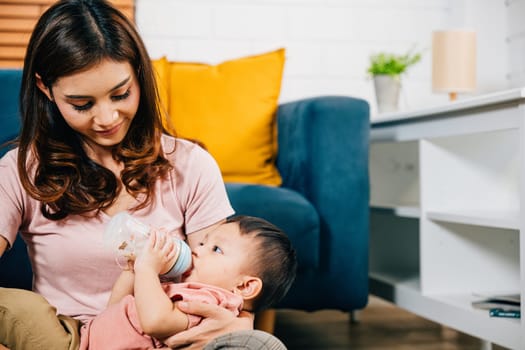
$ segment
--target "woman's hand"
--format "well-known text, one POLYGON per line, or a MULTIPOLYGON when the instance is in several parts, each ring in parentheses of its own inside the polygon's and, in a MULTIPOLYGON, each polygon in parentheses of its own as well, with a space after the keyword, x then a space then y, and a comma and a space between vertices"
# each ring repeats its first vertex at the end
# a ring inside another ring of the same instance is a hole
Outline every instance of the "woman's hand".
POLYGON ((202 349, 215 338, 227 333, 242 330, 249 330, 253 329, 254 315, 244 311, 236 318, 229 310, 219 306, 195 301, 189 301, 187 302, 180 302, 177 304, 180 310, 185 313, 197 315, 203 317, 200 324, 190 329, 179 333, 168 338, 163 341, 166 345, 173 349, 179 348, 190 349, 202 349))

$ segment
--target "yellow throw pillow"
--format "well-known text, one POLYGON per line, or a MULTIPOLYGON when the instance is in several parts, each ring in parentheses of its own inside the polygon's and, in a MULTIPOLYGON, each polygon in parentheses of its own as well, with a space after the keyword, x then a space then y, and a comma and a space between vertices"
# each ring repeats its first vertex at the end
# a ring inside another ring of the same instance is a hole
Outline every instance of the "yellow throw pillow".
POLYGON ((165 125, 167 129, 180 137, 201 141, 217 161, 226 182, 233 182, 277 185, 281 185, 281 178, 275 165, 277 146, 276 114, 285 58, 285 49, 280 49, 268 53, 226 61, 217 65, 212 65, 197 63, 169 62, 164 58, 154 61, 160 83, 161 99, 168 97, 166 104, 169 117, 165 125))
POLYGON ((161 106, 164 118, 168 111, 169 91, 168 80, 169 82, 169 74, 170 64, 166 57, 159 58, 161 59, 151 61, 153 66, 156 76, 155 76, 160 99, 163 106, 161 106))

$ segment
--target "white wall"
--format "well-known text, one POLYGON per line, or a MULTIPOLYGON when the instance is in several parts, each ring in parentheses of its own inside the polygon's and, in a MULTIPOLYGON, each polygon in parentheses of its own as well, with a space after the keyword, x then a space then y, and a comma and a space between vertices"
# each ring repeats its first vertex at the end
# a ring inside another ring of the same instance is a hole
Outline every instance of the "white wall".
MULTIPOLYGON (((505 4, 505 0, 467 0, 463 21, 465 26, 475 30, 477 34, 477 44, 478 48, 477 65, 477 76, 478 82, 477 93, 484 93, 496 91, 509 88, 508 71, 507 24, 507 10, 505 4)), ((522 19, 524 14, 520 15, 522 19)))
MULTIPOLYGON (((281 96, 282 102, 315 95, 351 95, 369 100, 374 114, 376 109, 373 85, 366 73, 370 54, 380 51, 403 53, 413 47, 425 50, 422 61, 404 76, 401 103, 401 109, 418 108, 447 102, 448 96, 431 92, 431 34, 433 30, 466 27, 478 30, 478 94, 508 87, 508 65, 506 37, 508 29, 506 23, 506 3, 501 0, 210 0, 136 0, 136 21, 153 59, 166 55, 170 60, 218 63, 225 60, 268 51, 281 47, 287 48, 287 58, 281 96)), ((525 0, 507 0, 521 3, 525 0)))
POLYGON ((514 87, 521 86, 525 86, 525 13, 525 0, 508 0, 504 2, 507 7, 507 36, 506 41, 508 56, 508 62, 509 66, 508 73, 509 85, 514 87))

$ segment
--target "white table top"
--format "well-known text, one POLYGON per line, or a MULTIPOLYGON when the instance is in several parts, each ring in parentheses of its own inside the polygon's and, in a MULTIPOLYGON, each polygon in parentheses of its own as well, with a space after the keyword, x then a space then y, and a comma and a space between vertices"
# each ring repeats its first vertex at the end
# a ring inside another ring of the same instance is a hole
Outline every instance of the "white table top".
POLYGON ((447 104, 426 108, 386 113, 376 115, 371 122, 372 127, 383 123, 402 122, 408 121, 413 119, 433 117, 443 114, 482 107, 492 105, 507 103, 514 101, 523 100, 525 103, 525 87, 521 87, 477 96, 470 98, 454 101, 447 104))

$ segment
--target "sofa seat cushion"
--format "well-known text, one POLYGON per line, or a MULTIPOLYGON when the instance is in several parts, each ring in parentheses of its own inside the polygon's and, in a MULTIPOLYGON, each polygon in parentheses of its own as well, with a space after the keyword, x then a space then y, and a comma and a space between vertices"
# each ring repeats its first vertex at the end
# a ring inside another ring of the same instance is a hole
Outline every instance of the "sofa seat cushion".
POLYGON ((317 211, 307 199, 297 192, 286 188, 261 185, 227 183, 226 188, 231 203, 237 215, 244 215, 257 216, 265 219, 281 228, 289 237, 297 252, 299 271, 317 269, 319 265, 320 239, 320 230, 319 217, 317 211))
POLYGON ((31 265, 29 259, 26 245, 21 236, 22 235, 18 235, 11 249, 7 250, 0 260, 0 287, 11 288, 15 288, 31 290, 33 277, 31 265))

